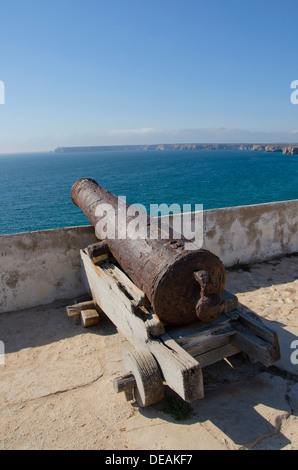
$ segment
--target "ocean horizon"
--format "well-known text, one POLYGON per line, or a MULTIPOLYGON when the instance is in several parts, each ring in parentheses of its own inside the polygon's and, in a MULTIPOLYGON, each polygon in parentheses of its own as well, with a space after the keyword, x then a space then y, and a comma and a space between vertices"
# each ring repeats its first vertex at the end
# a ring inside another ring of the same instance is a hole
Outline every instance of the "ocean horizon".
POLYGON ((298 156, 284 155, 280 153, 245 150, 182 150, 148 151, 116 151, 57 154, 53 152, 41 152, 18 154, 0 154, 0 169, 1 173, 0 188, 0 235, 90 224, 82 211, 73 204, 70 197, 71 186, 82 177, 95 179, 101 186, 120 197, 125 197, 128 203, 144 205, 149 213, 152 204, 177 204, 182 208, 184 203, 194 211, 196 205, 202 205, 204 210, 226 207, 257 204, 294 199, 298 199, 298 156))

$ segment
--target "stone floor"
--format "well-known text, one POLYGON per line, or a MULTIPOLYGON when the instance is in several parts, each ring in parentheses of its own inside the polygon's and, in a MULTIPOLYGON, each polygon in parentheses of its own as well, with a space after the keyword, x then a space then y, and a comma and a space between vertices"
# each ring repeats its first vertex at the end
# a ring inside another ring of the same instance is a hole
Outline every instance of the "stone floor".
POLYGON ((5 344, 5 364, 0 366, 0 449, 64 449, 139 450, 253 449, 262 450, 273 449, 298 450, 298 365, 293 342, 298 341, 298 258, 294 255, 262 263, 228 270, 226 288, 238 296, 241 309, 253 311, 263 317, 265 323, 278 332, 282 356, 280 361, 268 369, 259 364, 250 364, 244 357, 236 356, 204 368, 205 398, 185 407, 170 390, 166 390, 165 399, 156 405, 141 410, 136 403, 126 402, 123 394, 116 395, 113 388, 113 380, 121 371, 121 356, 119 351, 124 339, 106 317, 102 317, 99 325, 86 330, 66 316, 64 302, 0 316, 0 338, 5 344), (179 405, 179 416, 175 416, 173 404, 179 405))

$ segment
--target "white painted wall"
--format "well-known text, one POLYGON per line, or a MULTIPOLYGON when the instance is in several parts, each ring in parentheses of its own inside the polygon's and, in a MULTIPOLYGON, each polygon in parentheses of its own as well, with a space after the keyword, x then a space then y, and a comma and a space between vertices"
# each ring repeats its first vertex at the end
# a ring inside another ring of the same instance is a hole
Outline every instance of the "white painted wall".
POLYGON ((203 214, 204 220, 203 219, 204 230, 203 247, 215 253, 223 262, 227 266, 232 266, 239 263, 251 263, 265 260, 289 253, 298 252, 298 200, 286 201, 246 206, 242 206, 210 210, 206 210, 203 214))
POLYGON ((81 279, 81 270, 79 254, 79 250, 96 241, 93 227, 77 227, 0 236, 0 313, 47 304, 56 300, 72 298, 85 294, 81 279))
MULTIPOLYGON (((47 304, 55 300, 75 298, 85 293, 81 278, 79 250, 96 241, 93 227, 86 226, 0 236, 0 313, 47 304)), ((203 226, 204 240, 203 247, 215 253, 227 267, 240 263, 249 263, 266 260, 271 258, 289 253, 298 252, 298 200, 248 206, 244 206, 204 211, 204 221, 203 226)))

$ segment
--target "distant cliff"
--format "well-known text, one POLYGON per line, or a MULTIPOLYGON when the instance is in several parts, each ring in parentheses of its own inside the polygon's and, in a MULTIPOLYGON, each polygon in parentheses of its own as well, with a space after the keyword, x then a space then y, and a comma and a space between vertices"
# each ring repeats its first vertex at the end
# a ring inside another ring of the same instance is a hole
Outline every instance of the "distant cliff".
POLYGON ((187 144, 167 144, 145 145, 128 145, 106 146, 66 147, 60 147, 54 150, 55 153, 69 153, 115 151, 136 151, 145 150, 150 151, 173 150, 246 150, 272 152, 281 152, 284 154, 289 154, 294 155, 298 154, 298 144, 288 145, 290 144, 206 144, 191 143, 187 144))
POLYGON ((283 149, 283 154, 296 155, 298 155, 298 146, 294 146, 293 145, 289 146, 285 146, 283 149))

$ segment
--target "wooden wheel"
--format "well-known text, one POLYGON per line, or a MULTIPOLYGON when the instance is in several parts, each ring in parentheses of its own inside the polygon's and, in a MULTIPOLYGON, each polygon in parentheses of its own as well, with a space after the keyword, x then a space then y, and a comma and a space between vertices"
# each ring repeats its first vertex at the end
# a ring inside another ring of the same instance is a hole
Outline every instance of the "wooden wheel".
POLYGON ((135 399, 141 407, 145 407, 161 401, 164 396, 163 380, 157 363, 152 354, 147 349, 142 348, 138 349, 130 349, 123 354, 123 367, 125 373, 132 373, 135 379, 136 385, 134 389, 134 397, 135 399))

